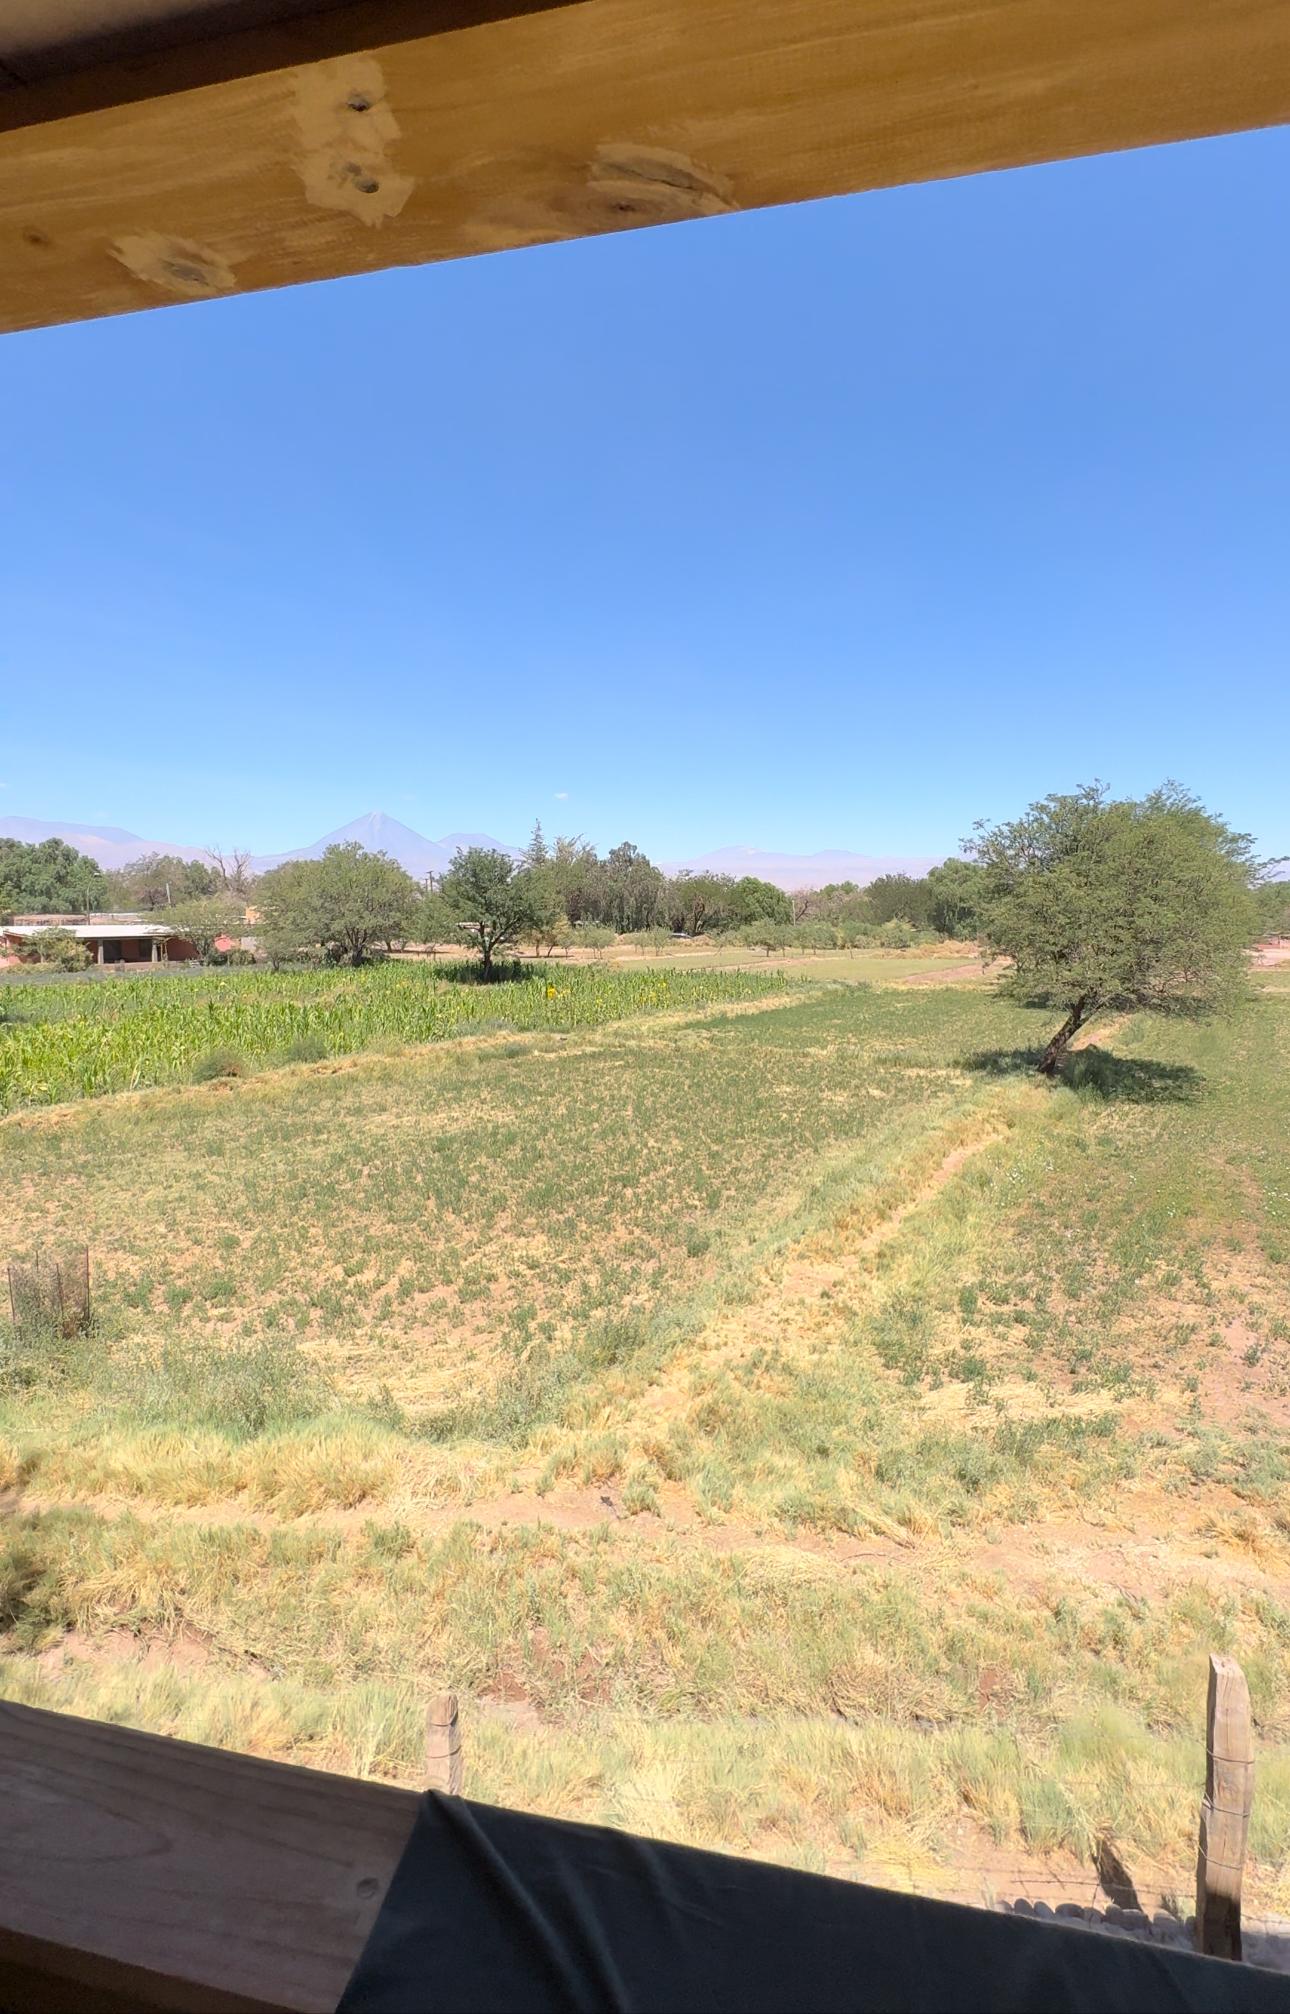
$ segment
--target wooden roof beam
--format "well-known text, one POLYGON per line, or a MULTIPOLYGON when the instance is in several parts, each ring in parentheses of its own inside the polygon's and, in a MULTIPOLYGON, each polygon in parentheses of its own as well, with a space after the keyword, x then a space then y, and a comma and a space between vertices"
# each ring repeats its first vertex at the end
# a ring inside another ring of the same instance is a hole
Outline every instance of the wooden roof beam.
MULTIPOLYGON (((1275 124, 1290 119, 1290 7, 1278 0, 859 0, 576 0, 426 33, 404 34, 316 59, 187 83, 173 69, 145 96, 137 63, 129 102, 99 75, 0 92, 0 260, 0 328, 19 328, 865 189, 1275 124)), ((351 29, 394 18, 377 10, 345 8, 351 29)))

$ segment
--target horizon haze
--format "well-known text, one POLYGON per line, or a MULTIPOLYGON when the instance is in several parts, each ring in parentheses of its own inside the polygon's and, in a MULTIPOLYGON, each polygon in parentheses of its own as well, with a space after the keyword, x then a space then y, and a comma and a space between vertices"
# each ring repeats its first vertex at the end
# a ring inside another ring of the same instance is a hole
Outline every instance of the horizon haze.
MULTIPOLYGON (((683 860, 656 862, 669 874, 686 871, 756 876, 789 891, 849 880, 864 884, 886 873, 906 872, 919 876, 945 855, 870 855, 837 848, 797 855, 744 846, 731 846, 683 860)), ((329 845, 355 841, 369 850, 386 852, 418 880, 445 872, 456 849, 482 845, 518 855, 521 845, 478 832, 453 832, 432 840, 384 812, 374 810, 297 847, 273 854, 252 854, 251 867, 257 875, 289 860, 318 858, 329 845)), ((0 815, 0 837, 34 843, 59 837, 110 870, 150 853, 172 854, 180 858, 210 859, 214 843, 152 839, 118 826, 0 815)))

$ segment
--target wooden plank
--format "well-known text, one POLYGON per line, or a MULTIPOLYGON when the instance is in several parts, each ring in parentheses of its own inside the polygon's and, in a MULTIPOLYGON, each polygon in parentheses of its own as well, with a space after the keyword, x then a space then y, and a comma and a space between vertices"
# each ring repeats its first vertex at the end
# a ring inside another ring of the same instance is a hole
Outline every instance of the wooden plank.
MULTIPOLYGON (((16 125, 23 91, 0 94, 0 250, 0 327, 12 329, 657 223, 718 216, 732 210, 1270 124, 1290 119, 1290 5, 1268 0, 883 0, 588 0, 522 15, 150 98, 16 125)), ((356 383, 381 360, 356 358, 356 383)))
POLYGON ((331 2014, 363 1945, 412 1826, 418 1799, 413 1792, 277 1764, 5 1703, 0 1716, 0 2005, 104 2011, 126 2005, 184 2010, 294 2010, 297 2014, 331 2014))
POLYGON ((12 94, 0 107, 4 124, 12 128, 310 63, 331 59, 410 38, 423 38, 556 5, 574 4, 574 0, 219 0, 195 13, 187 11, 63 38, 55 16, 47 44, 33 46, 26 35, 13 44, 13 30, 0 10, 0 91, 12 94))
POLYGON ((1253 1738, 1248 1687, 1240 1665, 1231 1656, 1213 1655, 1210 1659, 1207 1705, 1207 1780, 1200 1816, 1195 1938, 1199 1952, 1236 1961, 1242 1957, 1241 1921, 1242 1878, 1253 1796, 1253 1738))
POLYGON ((461 1795, 463 1787, 463 1763, 457 1695, 449 1692, 436 1695, 429 1704, 427 1711, 426 1742, 426 1775, 427 1787, 445 1794, 461 1795))

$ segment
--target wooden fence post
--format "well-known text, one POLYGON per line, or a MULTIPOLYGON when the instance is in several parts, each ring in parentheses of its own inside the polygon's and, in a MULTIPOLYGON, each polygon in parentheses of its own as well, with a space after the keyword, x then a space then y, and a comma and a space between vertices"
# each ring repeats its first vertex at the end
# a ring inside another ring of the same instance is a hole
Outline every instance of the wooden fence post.
POLYGON ((1205 1793, 1200 1813, 1195 1930, 1196 1949, 1205 1954, 1236 1960, 1241 1959, 1241 1887, 1253 1792, 1253 1746, 1248 1686, 1238 1662, 1227 1655, 1210 1655, 1206 1736, 1207 1758, 1205 1793))
POLYGON ((428 1788, 447 1794, 460 1795, 463 1787, 463 1765, 458 1712, 457 1694, 448 1692, 437 1695, 430 1701, 427 1711, 426 1736, 426 1774, 428 1788))

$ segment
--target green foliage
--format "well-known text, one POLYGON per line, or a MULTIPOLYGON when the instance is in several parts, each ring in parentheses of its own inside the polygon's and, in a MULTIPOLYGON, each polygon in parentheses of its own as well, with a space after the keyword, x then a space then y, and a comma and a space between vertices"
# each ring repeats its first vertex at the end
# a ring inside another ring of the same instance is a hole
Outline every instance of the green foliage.
POLYGON ((151 853, 139 857, 106 877, 106 906, 128 910, 155 910, 208 898, 220 891, 219 877, 211 867, 199 860, 189 860, 173 855, 151 853))
POLYGON ((172 1425, 188 1430, 205 1427, 243 1439, 310 1421, 327 1412, 334 1401, 328 1381, 293 1342, 279 1337, 244 1343, 211 1343, 196 1339, 166 1342, 154 1352, 123 1353, 114 1360, 107 1380, 116 1407, 142 1425, 172 1425))
POLYGON ((729 917, 735 927, 752 924, 765 920, 785 925, 792 923, 792 905, 786 893, 765 880, 749 875, 735 881, 729 892, 729 917))
POLYGON ((39 931, 30 941, 38 962, 45 969, 72 972, 87 968, 92 961, 89 947, 66 929, 55 927, 39 931))
POLYGON ((257 932, 275 963, 321 955, 330 962, 359 966, 368 962, 376 950, 404 940, 412 929, 418 906, 418 888, 403 868, 383 852, 368 852, 354 841, 328 847, 320 859, 287 862, 263 876, 257 885, 255 898, 261 921, 257 932))
POLYGON ((705 873, 682 873, 666 885, 665 898, 667 918, 673 930, 693 936, 722 931, 732 921, 731 894, 734 884, 730 876, 705 873))
POLYGON ((1062 1009, 1067 1017, 1046 1049, 1041 1068, 1051 1073, 1078 1027, 1106 1009, 1217 1009, 1239 990, 1245 970, 1245 952, 1255 932, 1250 842, 1176 786, 1166 786, 1140 801, 1110 800, 1100 785, 1034 803, 1020 819, 993 827, 979 824, 972 852, 984 871, 983 936, 991 951, 1014 961, 1007 987, 1016 997, 1062 1009))
POLYGON ((933 930, 943 937, 967 940, 978 934, 985 871, 979 863, 953 857, 930 870, 926 878, 929 901, 927 918, 933 930))
MULTIPOLYGON (((1254 897, 1259 935, 1267 937, 1290 937, 1290 880, 1266 878, 1261 881, 1254 891, 1254 897)), ((1284 866, 1283 862, 1276 862, 1276 866, 1284 866)))
POLYGON ((474 847, 458 851, 441 885, 440 896, 459 928, 474 940, 479 950, 482 977, 492 979, 495 954, 529 936, 553 915, 554 892, 541 877, 535 882, 534 873, 500 850, 474 847))
POLYGON ((104 877, 96 862, 56 837, 32 845, 12 838, 0 838, 0 917, 22 914, 77 913, 104 907, 104 877))
POLYGON ((165 912, 165 921, 178 937, 191 940, 201 961, 209 962, 219 937, 237 937, 245 931, 245 905, 226 896, 214 895, 179 902, 165 912))
MULTIPOLYGON (((520 976, 496 980, 487 988, 461 983, 451 968, 418 963, 391 963, 350 971, 223 971, 196 978, 151 976, 92 986, 6 983, 0 996, 6 1004, 21 995, 22 1013, 0 1024, 0 1111, 191 1078, 196 1065, 208 1070, 211 1052, 229 1051, 247 1066, 292 1059, 306 1043, 309 1057, 352 1053, 381 1042, 424 1043, 478 1031, 502 1015, 514 1029, 559 1031, 601 1025, 635 1014, 758 998, 784 983, 780 975, 715 971, 667 972, 644 967, 598 970, 585 966, 518 968, 520 976)), ((461 976, 479 977, 478 965, 462 963, 461 976)))
POLYGON ((736 932, 736 942, 760 949, 768 956, 775 952, 781 952, 787 947, 793 934, 787 922, 764 915, 745 924, 736 932))
POLYGON ((901 872, 879 876, 865 889, 869 919, 877 926, 900 918, 916 928, 928 928, 932 922, 932 896, 927 877, 919 880, 901 872))
POLYGON ((192 1070, 192 1081, 198 1083, 241 1077, 247 1074, 247 1066, 245 1058, 235 1051, 227 1048, 216 1048, 198 1059, 192 1070))
POLYGON ((618 932, 648 927, 656 918, 664 886, 664 876, 635 845, 625 841, 609 851, 604 870, 604 907, 598 921, 618 932))

